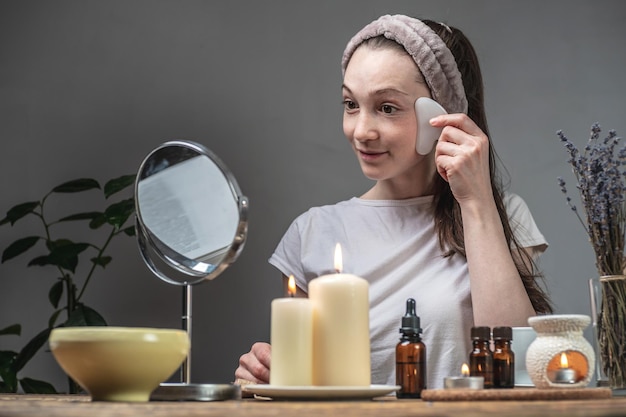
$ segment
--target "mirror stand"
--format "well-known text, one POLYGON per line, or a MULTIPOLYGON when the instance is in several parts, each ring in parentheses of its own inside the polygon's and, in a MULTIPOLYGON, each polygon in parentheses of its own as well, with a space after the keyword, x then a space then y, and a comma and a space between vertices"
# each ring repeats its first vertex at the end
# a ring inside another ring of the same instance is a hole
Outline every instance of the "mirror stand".
MULTIPOLYGON (((180 368, 180 383, 162 383, 151 395, 151 400, 158 401, 214 401, 236 399, 240 398, 240 388, 232 384, 200 384, 191 382, 191 351, 180 368)), ((188 333, 190 340, 192 337, 192 285, 189 284, 182 287, 182 328, 188 333)))
MULTIPOLYGON (((192 286, 215 278, 238 257, 246 240, 248 200, 243 196, 233 175, 218 157, 202 145, 188 141, 170 141, 159 146, 146 157, 140 166, 135 186, 136 214, 136 234, 141 256, 148 267, 157 277, 165 282, 182 287, 182 327, 192 339, 192 286)), ((205 384, 191 383, 191 350, 181 368, 179 383, 162 383, 151 395, 151 400, 179 401, 209 401, 237 399, 241 396, 240 386, 233 384, 205 384)))
MULTIPOLYGON (((188 284, 182 288, 182 329, 188 332, 190 340, 192 337, 192 286, 188 284)), ((181 367, 181 381, 187 384, 191 384, 191 357, 189 354, 181 367)))

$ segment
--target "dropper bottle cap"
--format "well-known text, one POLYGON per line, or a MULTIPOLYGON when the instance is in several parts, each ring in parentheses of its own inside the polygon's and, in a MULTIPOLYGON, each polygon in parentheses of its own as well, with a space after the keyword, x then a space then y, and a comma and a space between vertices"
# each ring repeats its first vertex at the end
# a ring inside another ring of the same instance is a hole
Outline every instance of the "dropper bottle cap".
POLYGON ((410 298, 406 302, 406 312, 401 321, 402 327, 399 329, 400 333, 407 335, 408 334, 419 334, 423 331, 420 327, 420 318, 416 314, 416 303, 414 299, 410 298))

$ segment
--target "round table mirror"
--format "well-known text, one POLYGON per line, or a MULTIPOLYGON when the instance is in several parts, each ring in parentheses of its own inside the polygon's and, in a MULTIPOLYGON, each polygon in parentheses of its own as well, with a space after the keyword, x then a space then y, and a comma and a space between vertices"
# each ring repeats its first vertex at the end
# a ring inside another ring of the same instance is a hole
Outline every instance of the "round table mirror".
MULTIPOLYGON (((243 248, 246 239, 248 200, 242 194, 234 176, 222 161, 206 147, 192 141, 170 141, 161 145, 148 154, 139 168, 135 185, 136 217, 137 238, 141 256, 150 270, 164 282, 183 287, 182 325, 191 339, 192 317, 192 286, 215 278, 237 258, 243 248)), ((155 400, 202 400, 206 401, 228 399, 239 394, 238 387, 231 384, 191 384, 191 352, 181 369, 181 383, 164 383, 150 397, 155 400)))

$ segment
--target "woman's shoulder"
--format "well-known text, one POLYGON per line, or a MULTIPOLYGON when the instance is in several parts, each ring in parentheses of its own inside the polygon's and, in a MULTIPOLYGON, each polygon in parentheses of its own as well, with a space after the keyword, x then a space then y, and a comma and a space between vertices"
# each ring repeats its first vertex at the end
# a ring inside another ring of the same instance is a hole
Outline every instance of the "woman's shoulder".
POLYGON ((326 218, 331 217, 342 216, 356 208, 358 199, 354 197, 347 200, 344 200, 336 203, 317 206, 312 207, 299 215, 295 220, 299 222, 308 221, 314 219, 326 218))
POLYGON ((522 197, 514 193, 506 192, 503 196, 503 200, 509 219, 511 227, 518 240, 523 247, 536 247, 543 251, 547 248, 547 241, 539 229, 528 206, 522 197))
POLYGON ((530 214, 530 210, 527 204, 523 198, 519 195, 515 193, 509 191, 505 191, 502 198, 504 206, 510 218, 511 217, 516 217, 526 215, 526 213, 530 214))

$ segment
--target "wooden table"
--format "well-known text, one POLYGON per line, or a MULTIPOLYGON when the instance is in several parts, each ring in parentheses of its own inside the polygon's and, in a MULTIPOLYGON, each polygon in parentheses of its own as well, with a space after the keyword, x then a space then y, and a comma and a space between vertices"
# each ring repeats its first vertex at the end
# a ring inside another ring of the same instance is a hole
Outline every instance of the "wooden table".
POLYGON ((511 417, 534 416, 593 417, 626 415, 626 397, 598 400, 532 401, 479 401, 427 402, 420 400, 399 400, 388 398, 360 401, 270 401, 249 399, 218 402, 169 402, 123 403, 93 402, 86 396, 54 395, 32 395, 0 394, 0 417, 107 417, 111 416, 130 417, 183 417, 218 416, 241 417, 257 416, 264 417, 294 416, 303 417, 336 416, 340 417, 373 416, 397 417, 404 416, 426 416, 481 417, 494 415, 511 417))

